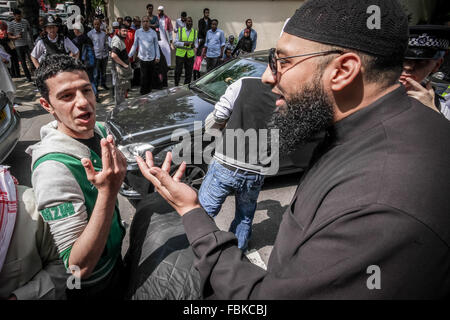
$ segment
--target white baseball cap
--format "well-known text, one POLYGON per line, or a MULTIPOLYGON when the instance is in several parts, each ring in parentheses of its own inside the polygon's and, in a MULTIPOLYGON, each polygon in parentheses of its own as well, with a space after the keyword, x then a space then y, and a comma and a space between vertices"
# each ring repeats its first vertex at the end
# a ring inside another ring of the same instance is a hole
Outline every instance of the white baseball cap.
POLYGON ((79 30, 82 33, 84 33, 84 28, 82 24, 78 22, 77 22, 72 25, 73 29, 79 30))
POLYGON ((159 10, 164 10, 164 7, 163 6, 159 6, 158 9, 159 10))

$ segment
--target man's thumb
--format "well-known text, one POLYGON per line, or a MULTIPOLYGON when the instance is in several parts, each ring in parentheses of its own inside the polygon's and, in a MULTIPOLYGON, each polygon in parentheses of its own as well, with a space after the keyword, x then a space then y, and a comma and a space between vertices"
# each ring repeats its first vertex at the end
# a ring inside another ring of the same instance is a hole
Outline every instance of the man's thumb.
POLYGON ((84 158, 80 160, 85 170, 87 177, 88 180, 91 181, 94 179, 95 175, 95 171, 93 167, 92 163, 89 159, 85 158, 84 158))

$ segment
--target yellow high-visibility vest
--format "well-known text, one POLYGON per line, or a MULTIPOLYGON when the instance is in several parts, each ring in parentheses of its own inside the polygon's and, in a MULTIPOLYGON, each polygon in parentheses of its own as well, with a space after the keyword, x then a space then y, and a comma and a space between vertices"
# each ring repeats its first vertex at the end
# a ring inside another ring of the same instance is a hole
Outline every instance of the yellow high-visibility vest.
MULTIPOLYGON (((186 29, 184 26, 181 30, 181 38, 178 40, 181 42, 191 42, 195 43, 195 41, 197 38, 197 32, 196 30, 192 28, 188 38, 186 33, 186 29)), ((190 58, 194 57, 195 53, 194 52, 194 48, 182 47, 176 49, 176 56, 183 57, 185 56, 187 51, 187 57, 190 58)))

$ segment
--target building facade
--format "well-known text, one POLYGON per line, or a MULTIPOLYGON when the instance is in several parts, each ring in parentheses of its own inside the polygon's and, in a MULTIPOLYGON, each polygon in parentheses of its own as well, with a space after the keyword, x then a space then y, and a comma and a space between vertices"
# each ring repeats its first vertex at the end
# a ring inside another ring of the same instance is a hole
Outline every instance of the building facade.
MULTIPOLYGON (((231 34, 237 37, 240 31, 245 28, 245 20, 250 17, 253 21, 253 27, 258 33, 258 37, 256 50, 262 50, 274 47, 285 22, 304 1, 292 0, 211 0, 206 1, 198 0, 108 0, 107 7, 111 22, 116 20, 117 16, 142 16, 146 14, 146 5, 149 3, 153 4, 154 10, 153 14, 157 15, 157 8, 162 4, 165 8, 165 13, 171 18, 173 23, 179 18, 182 11, 186 11, 188 16, 192 16, 194 23, 194 28, 197 28, 197 22, 203 15, 203 8, 210 8, 210 18, 216 18, 219 22, 219 28, 224 30, 226 38, 231 34)), ((436 2, 432 0, 400 0, 410 17, 410 24, 415 24, 419 21, 428 19, 434 9, 436 2)))

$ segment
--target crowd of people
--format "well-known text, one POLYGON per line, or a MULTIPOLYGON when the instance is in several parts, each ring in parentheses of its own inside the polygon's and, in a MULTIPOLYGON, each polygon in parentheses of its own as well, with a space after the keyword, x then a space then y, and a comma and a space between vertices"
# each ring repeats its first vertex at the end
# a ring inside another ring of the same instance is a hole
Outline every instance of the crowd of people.
POLYGON ((81 16, 77 18, 71 29, 56 16, 39 17, 39 27, 38 32, 33 33, 27 20, 23 18, 20 9, 14 9, 14 20, 8 23, 2 21, 0 38, 3 52, 12 77, 20 77, 19 60, 28 82, 32 82, 32 74, 46 55, 58 53, 68 54, 79 59, 85 64, 98 101, 99 86, 106 90, 110 90, 106 83, 106 68, 110 57, 112 62, 112 93, 116 105, 124 101, 128 94, 129 89, 133 86, 140 86, 140 94, 147 94, 153 89, 160 89, 168 87, 167 75, 172 66, 172 52, 175 52, 175 85, 178 86, 184 68, 184 85, 199 78, 203 59, 208 71, 242 53, 249 53, 255 50, 257 42, 257 33, 252 27, 252 18, 245 21, 245 29, 241 31, 236 41, 234 35, 229 35, 226 42, 224 31, 218 28, 219 20, 210 18, 210 10, 206 7, 196 29, 192 18, 184 10, 174 22, 164 11, 164 6, 159 6, 155 16, 153 4, 148 4, 142 17, 118 17, 110 26, 108 17, 100 12, 94 16, 93 21, 87 21, 81 16), (26 59, 31 62, 31 73, 27 65, 26 59))
MULTIPOLYGON (((224 150, 216 152, 199 193, 181 181, 187 166, 183 162, 174 173, 171 169, 172 156, 170 151, 161 167, 156 167, 151 152, 135 157, 142 174, 181 217, 186 235, 195 256, 195 267, 200 276, 202 297, 208 299, 413 299, 448 298, 450 294, 450 218, 450 203, 445 191, 450 187, 449 153, 450 117, 449 90, 436 92, 430 86, 430 75, 439 70, 449 49, 450 26, 409 26, 407 17, 397 0, 368 0, 343 3, 332 0, 309 0, 302 4, 286 24, 275 48, 269 50, 267 67, 261 78, 245 77, 231 84, 215 106, 213 120, 222 130, 277 129, 280 153, 289 154, 299 145, 324 134, 283 216, 266 271, 251 263, 244 254, 248 248, 258 196, 264 181, 267 159, 258 158, 257 165, 239 162, 224 150), (219 229, 213 221, 226 197, 233 192, 236 196, 236 213, 228 233, 219 229), (389 28, 367 28, 367 7, 375 3, 382 9, 384 22, 389 28), (372 281, 370 270, 378 270, 384 282, 372 281)), ((164 72, 171 63, 170 49, 176 48, 175 82, 179 84, 182 67, 188 76, 197 56, 204 58, 210 70, 239 50, 254 50, 257 36, 249 19, 237 44, 219 29, 217 19, 210 19, 208 8, 194 30, 191 17, 183 12, 174 26, 161 5, 155 17, 150 4, 144 17, 117 19, 110 35, 102 18, 97 16, 90 31, 81 24, 74 26, 74 41, 57 33, 58 24, 51 16, 44 22, 47 34, 38 40, 30 55, 36 70, 36 85, 41 94, 40 105, 56 119, 41 129, 41 141, 29 147, 26 152, 32 157, 33 194, 22 190, 18 195, 29 212, 43 219, 30 233, 36 232, 43 241, 30 250, 21 252, 16 250, 8 256, 4 247, 0 249, 0 299, 46 298, 59 299, 122 299, 129 277, 120 253, 125 231, 120 218, 117 196, 127 169, 127 161, 103 125, 96 121, 96 96, 99 85, 106 89, 104 67, 110 54, 113 64, 115 97, 118 104, 124 100, 133 80, 140 81, 141 93, 150 92, 156 83, 164 84, 164 72), (35 262, 33 273, 13 277, 13 262, 22 259, 35 262), (65 269, 70 270, 82 284, 75 290, 66 290, 65 269), (90 43, 91 52, 85 49, 84 43, 90 43), (10 269, 1 269, 3 261, 10 269), (138 69, 140 78, 133 74, 138 69)), ((18 239, 11 238, 11 246, 18 247, 18 239)), ((224 132, 222 142, 229 138, 224 132)))

